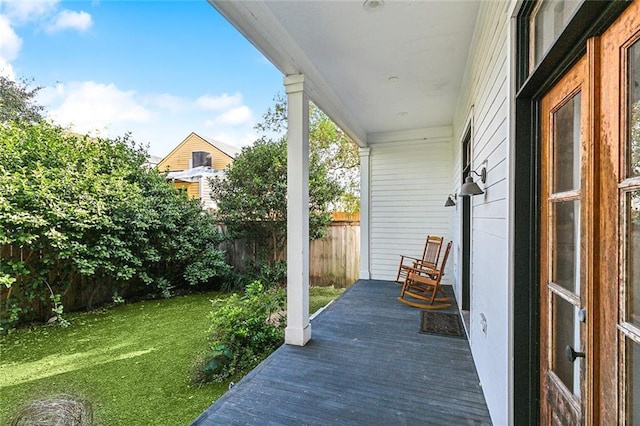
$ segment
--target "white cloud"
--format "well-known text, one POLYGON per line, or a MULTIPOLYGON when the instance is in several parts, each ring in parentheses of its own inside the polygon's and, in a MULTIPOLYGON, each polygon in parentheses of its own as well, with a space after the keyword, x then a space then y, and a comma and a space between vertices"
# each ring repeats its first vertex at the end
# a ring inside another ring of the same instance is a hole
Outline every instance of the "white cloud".
POLYGON ((215 140, 224 141, 233 141, 231 142, 226 142, 238 147, 242 147, 252 145, 260 137, 256 133, 242 129, 242 130, 235 132, 232 130, 223 131, 219 132, 212 132, 205 134, 215 140))
POLYGON ((207 126, 212 127, 220 125, 230 125, 235 126, 248 124, 253 122, 253 115, 251 111, 248 107, 244 105, 239 107, 229 110, 221 114, 214 119, 206 122, 207 126))
POLYGON ((136 95, 135 91, 124 91, 111 84, 104 84, 89 81, 70 83, 66 85, 61 84, 43 96, 53 100, 62 99, 58 106, 50 110, 49 117, 60 125, 67 126, 76 132, 85 133, 98 132, 102 135, 105 130, 107 136, 116 136, 124 133, 121 128, 132 123, 146 123, 151 119, 152 113, 135 99, 136 95))
MULTIPOLYGON (((149 144, 149 153, 155 155, 166 155, 192 131, 206 137, 210 137, 238 147, 252 144, 258 138, 253 128, 255 124, 251 110, 244 105, 229 108, 220 112, 218 117, 208 121, 211 112, 197 107, 196 100, 169 94, 148 94, 124 90, 113 84, 107 84, 91 81, 62 84, 44 89, 38 94, 38 102, 43 105, 50 111, 49 118, 59 124, 79 133, 112 138, 131 132, 133 140, 144 145, 149 144)), ((242 99, 242 94, 235 94, 233 99, 242 99)), ((218 97, 211 96, 208 98, 225 98, 225 94, 218 97)))
POLYGON ((0 58, 10 62, 16 58, 22 45, 22 40, 15 32, 9 20, 6 16, 0 15, 0 40, 3 40, 0 44, 0 58))
POLYGON ((3 40, 0 44, 0 75, 8 76, 11 80, 15 79, 15 74, 11 63, 17 56, 22 45, 22 40, 15 32, 9 20, 6 16, 0 15, 0 40, 3 40))
POLYGON ((63 10, 57 14, 52 23, 47 26, 46 30, 49 32, 56 32, 69 29, 80 31, 80 32, 85 31, 91 27, 92 23, 92 18, 89 13, 82 11, 79 12, 67 10, 63 10))
POLYGON ((225 93, 218 96, 205 95, 200 97, 196 99, 195 103, 197 107, 205 110, 210 110, 217 111, 224 110, 242 105, 243 99, 242 94, 238 93, 231 95, 225 93))
POLYGON ((91 27, 92 23, 92 16, 88 13, 84 11, 74 11, 66 9, 59 10, 58 6, 59 0, 0 0, 0 12, 9 19, 12 26, 19 26, 33 22, 50 33, 68 29, 80 31, 85 31, 91 27))
POLYGON ((67 10, 60 11, 55 17, 51 18, 57 9, 59 0, 0 0, 0 74, 12 79, 16 78, 12 63, 17 57, 22 46, 22 40, 15 31, 15 27, 33 22, 51 32, 69 29, 84 31, 92 26, 92 16, 84 11, 78 12, 67 10))
POLYGON ((60 0, 2 0, 0 3, 3 13, 9 17, 15 24, 22 24, 31 21, 37 20, 44 16, 48 15, 54 11, 60 0))

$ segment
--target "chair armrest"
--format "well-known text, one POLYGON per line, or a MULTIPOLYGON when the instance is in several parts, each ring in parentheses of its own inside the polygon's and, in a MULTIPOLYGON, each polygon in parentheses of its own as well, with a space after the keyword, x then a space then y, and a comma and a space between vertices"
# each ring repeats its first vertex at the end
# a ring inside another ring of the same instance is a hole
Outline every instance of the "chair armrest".
POLYGON ((423 260, 421 259, 409 256, 403 255, 401 255, 401 264, 403 263, 405 259, 407 259, 411 261, 413 261, 413 263, 417 262, 421 262, 423 260))
POLYGON ((423 260, 415 260, 413 264, 413 268, 433 271, 437 271, 437 265, 431 262, 427 262, 423 260))
POLYGON ((414 265, 413 267, 406 267, 408 276, 413 275, 428 277, 433 280, 437 279, 441 272, 441 271, 435 268, 426 267, 422 267, 418 265, 414 265))

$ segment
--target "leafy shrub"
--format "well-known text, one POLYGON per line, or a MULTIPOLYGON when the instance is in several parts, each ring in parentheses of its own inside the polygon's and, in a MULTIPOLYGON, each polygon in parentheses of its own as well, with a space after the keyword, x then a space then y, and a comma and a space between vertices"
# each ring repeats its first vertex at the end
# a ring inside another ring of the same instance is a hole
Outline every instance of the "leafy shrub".
MULTIPOLYGON (((264 137, 255 141, 252 146, 243 148, 223 177, 211 178, 211 198, 217 203, 218 209, 215 214, 219 222, 226 226, 227 238, 232 241, 242 239, 254 252, 252 257, 255 263, 266 261, 270 266, 277 262, 278 256, 286 248, 287 208, 287 144, 285 139, 271 140, 264 137)), ((317 155, 310 155, 309 174, 309 237, 313 239, 324 237, 330 221, 329 206, 339 199, 341 187, 338 180, 331 177, 326 166, 317 155)))
POLYGON ((287 265, 285 260, 277 260, 270 264, 267 260, 262 260, 255 262, 251 259, 245 260, 244 270, 235 270, 233 278, 226 281, 227 288, 223 290, 234 291, 244 289, 247 283, 258 281, 267 289, 285 286, 286 284, 287 265))
POLYGON ((176 288, 210 285, 230 273, 222 252, 218 249, 221 239, 214 217, 203 212, 197 200, 189 199, 170 184, 159 171, 145 167, 146 151, 126 136, 112 140, 70 134, 63 129, 46 123, 11 123, 0 125, 0 281, 0 334, 21 321, 60 319, 72 286, 83 289, 85 296, 74 303, 90 309, 95 295, 107 287, 107 295, 117 291, 124 296, 171 295, 176 288))
POLYGON ((193 379, 198 384, 214 381, 219 382, 237 373, 254 367, 282 344, 284 339, 285 317, 283 313, 285 306, 285 290, 271 290, 265 291, 263 285, 257 280, 248 285, 243 296, 236 293, 225 299, 218 299, 213 302, 213 312, 211 317, 210 340, 209 351, 200 362, 193 379))

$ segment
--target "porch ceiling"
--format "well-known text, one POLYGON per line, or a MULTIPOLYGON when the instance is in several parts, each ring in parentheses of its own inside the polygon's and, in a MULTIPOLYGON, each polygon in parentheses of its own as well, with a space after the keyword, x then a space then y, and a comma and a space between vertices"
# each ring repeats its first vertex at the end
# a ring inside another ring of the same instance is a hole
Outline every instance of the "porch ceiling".
POLYGON ((478 11, 479 1, 412 1, 386 0, 382 7, 369 11, 363 0, 333 1, 228 1, 208 0, 224 16, 284 74, 304 73, 310 99, 324 111, 362 147, 373 134, 451 126, 478 11))

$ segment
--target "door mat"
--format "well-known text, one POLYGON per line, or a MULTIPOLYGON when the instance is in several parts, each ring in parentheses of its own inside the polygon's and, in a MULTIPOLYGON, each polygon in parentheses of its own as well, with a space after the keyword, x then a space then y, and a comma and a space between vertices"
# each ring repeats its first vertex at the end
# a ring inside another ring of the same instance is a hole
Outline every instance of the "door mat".
POLYGON ((421 311, 420 333, 439 335, 444 336, 463 337, 465 336, 464 331, 460 317, 457 313, 451 313, 427 311, 421 311))

